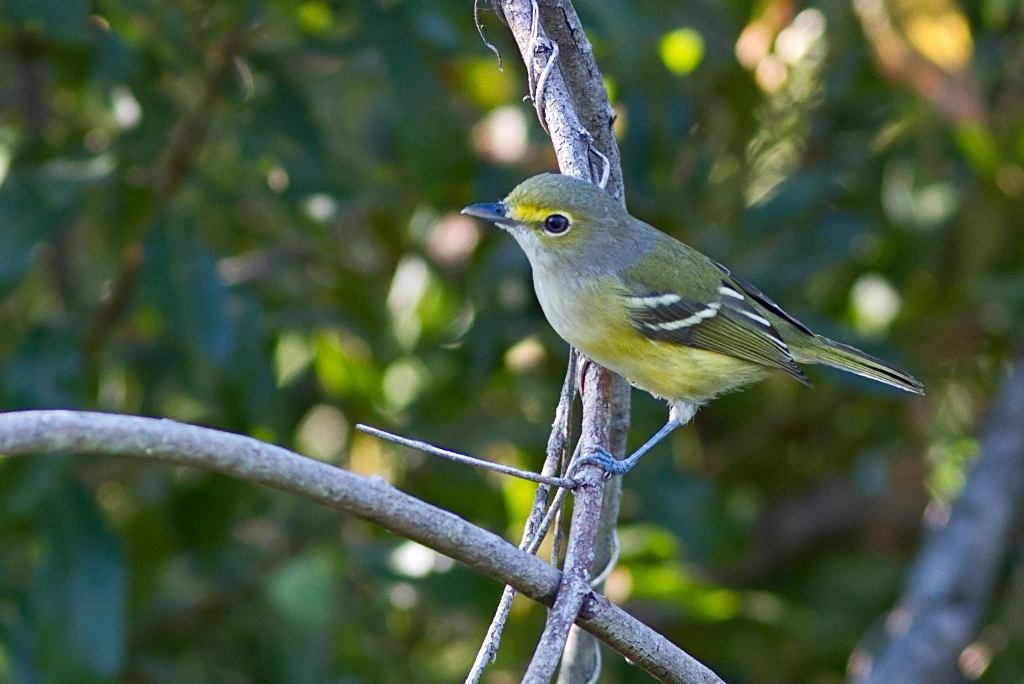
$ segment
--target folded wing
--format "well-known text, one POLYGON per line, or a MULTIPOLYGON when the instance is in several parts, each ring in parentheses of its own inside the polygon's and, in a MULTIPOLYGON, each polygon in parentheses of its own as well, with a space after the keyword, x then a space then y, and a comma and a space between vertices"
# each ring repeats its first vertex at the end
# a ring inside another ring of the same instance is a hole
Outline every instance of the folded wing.
MULTIPOLYGON (((627 297, 627 304, 634 327, 639 333, 651 340, 671 343, 723 354, 787 372, 805 384, 811 385, 806 376, 794 360, 788 347, 765 313, 779 307, 765 298, 772 305, 766 305, 753 298, 739 283, 735 283, 727 274, 720 282, 713 301, 701 301, 673 292, 638 292, 627 297)), ((793 322, 801 330, 805 329, 801 323, 793 322)), ((785 315, 787 322, 792 317, 785 315)))

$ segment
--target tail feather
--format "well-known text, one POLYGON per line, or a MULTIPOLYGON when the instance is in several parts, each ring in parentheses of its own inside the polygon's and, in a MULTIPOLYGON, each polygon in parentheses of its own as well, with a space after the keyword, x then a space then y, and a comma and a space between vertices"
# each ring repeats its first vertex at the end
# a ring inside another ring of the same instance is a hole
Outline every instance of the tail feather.
POLYGON ((816 343, 812 346, 793 350, 795 361, 806 363, 820 363, 867 378, 916 394, 924 394, 924 385, 904 371, 886 362, 869 355, 855 348, 815 334, 816 343))

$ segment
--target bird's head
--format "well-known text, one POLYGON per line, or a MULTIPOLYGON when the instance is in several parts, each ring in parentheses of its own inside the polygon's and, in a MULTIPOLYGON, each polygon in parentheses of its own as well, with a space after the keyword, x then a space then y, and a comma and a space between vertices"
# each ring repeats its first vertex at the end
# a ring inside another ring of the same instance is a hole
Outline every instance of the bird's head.
POLYGON ((575 259, 582 255, 605 246, 623 230, 628 216, 621 204, 596 185, 564 175, 547 173, 535 176, 523 181, 502 202, 470 205, 461 211, 465 214, 493 222, 512 234, 534 264, 539 259, 575 259))

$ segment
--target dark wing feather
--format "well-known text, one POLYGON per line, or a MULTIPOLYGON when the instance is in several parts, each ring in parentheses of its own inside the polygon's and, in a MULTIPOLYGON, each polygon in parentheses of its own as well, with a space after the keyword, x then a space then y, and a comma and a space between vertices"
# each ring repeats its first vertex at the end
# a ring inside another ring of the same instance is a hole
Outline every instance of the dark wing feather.
POLYGON ((747 295, 770 312, 788 322, 801 331, 813 337, 814 333, 805 325, 787 312, 762 292, 754 285, 734 274, 727 268, 715 262, 716 266, 737 286, 747 295))

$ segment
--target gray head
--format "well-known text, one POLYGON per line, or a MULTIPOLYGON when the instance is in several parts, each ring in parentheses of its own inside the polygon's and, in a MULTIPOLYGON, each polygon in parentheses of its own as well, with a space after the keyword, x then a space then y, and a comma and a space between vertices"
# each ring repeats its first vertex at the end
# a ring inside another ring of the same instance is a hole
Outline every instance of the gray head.
POLYGON ((534 268, 554 266, 577 271, 606 271, 612 266, 619 268, 633 261, 650 243, 649 227, 632 218, 621 204, 596 185, 564 175, 547 173, 532 177, 522 182, 501 203, 470 205, 462 213, 494 222, 512 234, 528 256, 534 268))

